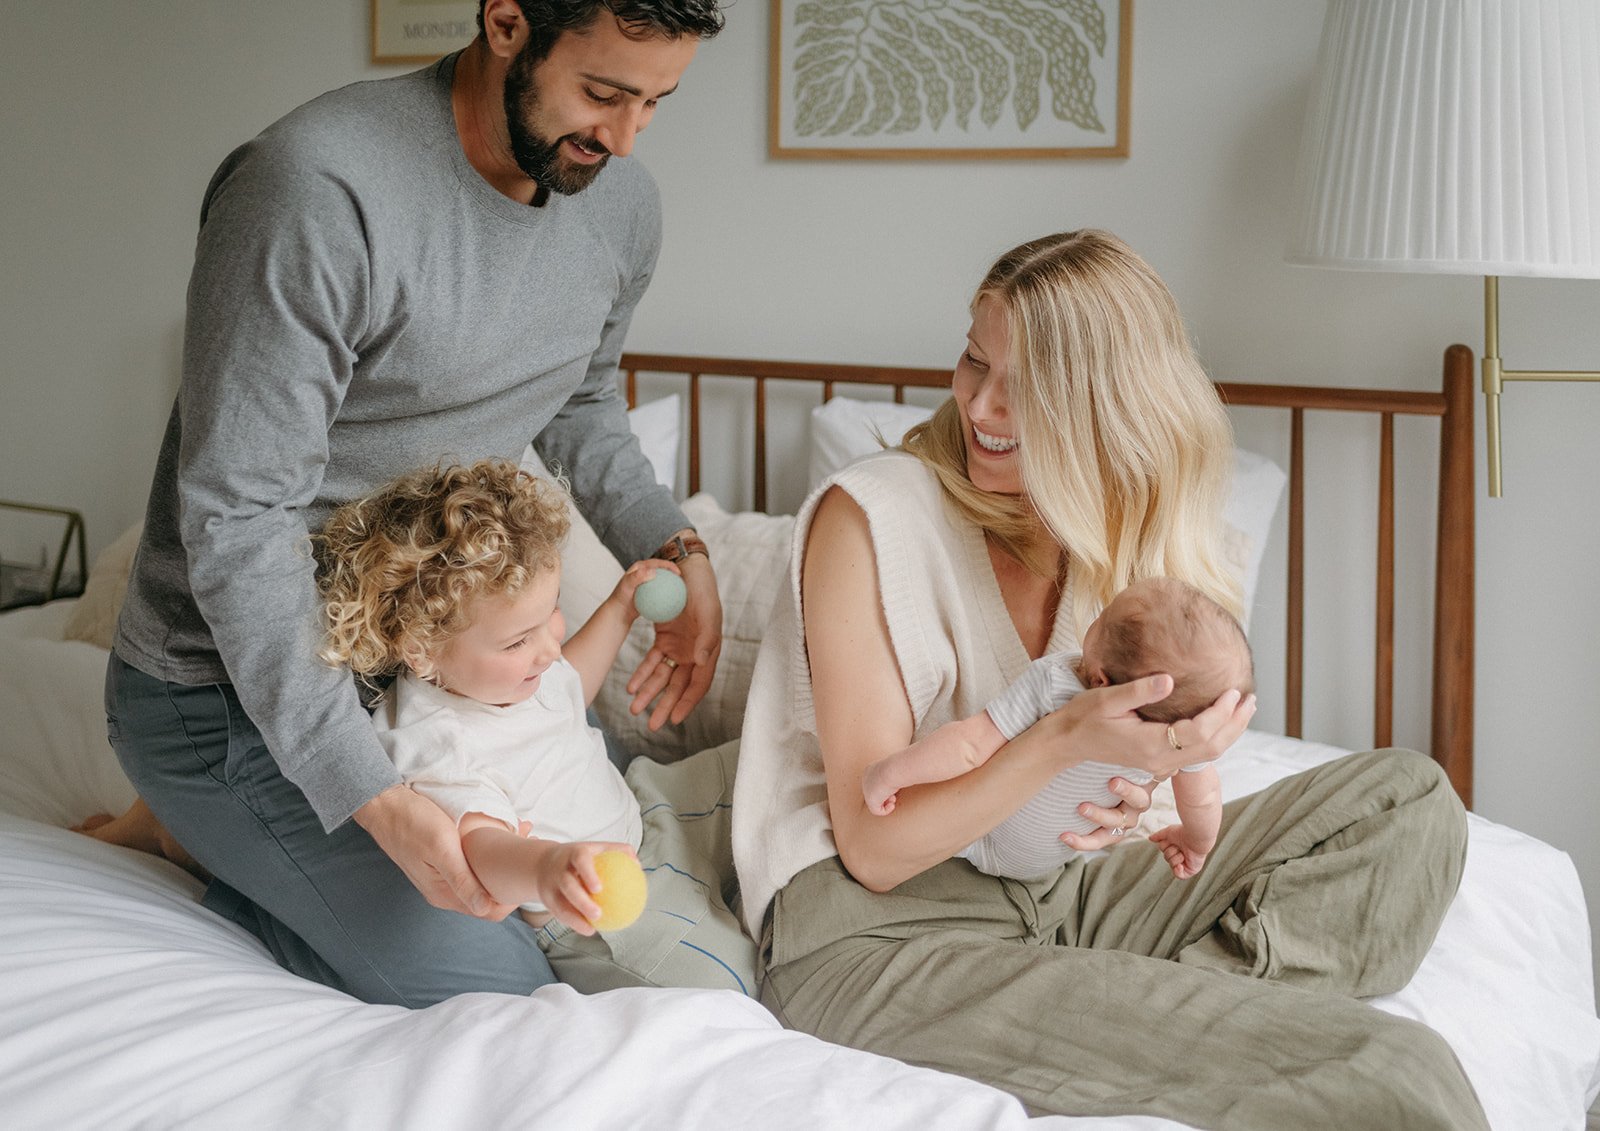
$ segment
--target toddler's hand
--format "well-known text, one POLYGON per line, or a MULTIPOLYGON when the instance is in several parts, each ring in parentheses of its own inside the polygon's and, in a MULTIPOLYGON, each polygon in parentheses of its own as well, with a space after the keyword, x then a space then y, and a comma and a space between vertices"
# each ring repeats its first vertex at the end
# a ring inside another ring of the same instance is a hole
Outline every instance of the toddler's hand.
POLYGON ((537 877, 541 902, 561 922, 579 935, 588 936, 595 934, 594 921, 600 917, 602 909, 592 895, 601 889, 601 881, 594 864, 594 858, 603 851, 615 848, 633 855, 632 847, 624 844, 604 842, 573 842, 556 845, 542 860, 537 877))
POLYGON ((681 575, 681 571, 676 564, 657 559, 646 559, 634 563, 626 570, 611 594, 610 600, 618 603, 625 612, 630 621, 638 615, 634 601, 635 594, 640 585, 654 576, 659 569, 681 575))

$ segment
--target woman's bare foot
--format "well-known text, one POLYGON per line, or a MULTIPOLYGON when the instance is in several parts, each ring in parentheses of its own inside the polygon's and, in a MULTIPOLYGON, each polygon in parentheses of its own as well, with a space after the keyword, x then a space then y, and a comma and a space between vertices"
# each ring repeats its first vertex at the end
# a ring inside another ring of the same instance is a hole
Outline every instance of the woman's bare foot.
POLYGON ((141 797, 124 813, 116 818, 104 813, 93 814, 77 825, 71 826, 71 830, 104 842, 130 848, 168 859, 202 880, 210 880, 211 876, 161 824, 151 809, 141 797))

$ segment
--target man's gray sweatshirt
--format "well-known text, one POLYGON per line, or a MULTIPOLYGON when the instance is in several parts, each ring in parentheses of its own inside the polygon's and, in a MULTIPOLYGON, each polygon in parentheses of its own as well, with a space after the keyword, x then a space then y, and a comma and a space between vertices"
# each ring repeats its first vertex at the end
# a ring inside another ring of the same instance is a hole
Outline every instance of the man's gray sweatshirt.
POLYGON ((642 165, 614 157, 588 190, 529 208, 499 194, 468 164, 458 139, 449 98, 454 56, 417 73, 336 90, 294 111, 227 157, 207 189, 189 292, 181 387, 161 448, 141 543, 114 645, 119 657, 147 674, 185 685, 230 682, 286 776, 301 788, 329 830, 399 778, 378 742, 349 674, 315 658, 322 631, 308 538, 334 508, 421 464, 519 456, 529 441, 568 476, 579 506, 603 541, 625 562, 645 556, 688 522, 652 474, 628 428, 614 377, 628 322, 650 279, 660 242, 660 196, 642 165))

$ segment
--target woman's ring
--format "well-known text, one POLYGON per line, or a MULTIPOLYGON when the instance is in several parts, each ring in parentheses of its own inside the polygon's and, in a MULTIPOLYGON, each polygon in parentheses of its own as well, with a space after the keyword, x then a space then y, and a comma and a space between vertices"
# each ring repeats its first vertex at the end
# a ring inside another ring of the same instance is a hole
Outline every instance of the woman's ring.
POLYGON ((1169 724, 1166 729, 1166 733, 1167 739, 1171 747, 1175 750, 1183 750, 1182 744, 1178 740, 1176 736, 1173 724, 1169 724))
POLYGON ((1126 830, 1119 826, 1110 830, 1112 837, 1121 837, 1125 835, 1126 830))
POLYGON ((677 661, 667 656, 662 656, 662 663, 670 670, 675 670, 679 665, 677 661))

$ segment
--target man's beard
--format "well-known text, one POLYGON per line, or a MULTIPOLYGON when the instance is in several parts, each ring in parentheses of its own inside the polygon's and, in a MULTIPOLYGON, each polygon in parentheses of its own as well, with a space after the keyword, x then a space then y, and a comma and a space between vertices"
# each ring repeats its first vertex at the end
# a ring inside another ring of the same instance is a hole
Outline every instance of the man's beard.
MULTIPOLYGON (((562 156, 561 147, 566 137, 548 141, 539 134, 533 124, 538 115, 539 101, 534 81, 536 66, 525 47, 510 64, 504 86, 504 107, 512 153, 517 166, 540 187, 540 199, 546 191, 567 195, 575 194, 590 186, 609 159, 609 154, 590 166, 573 163, 562 156)), ((567 135, 592 151, 604 152, 604 148, 594 139, 567 135)))

